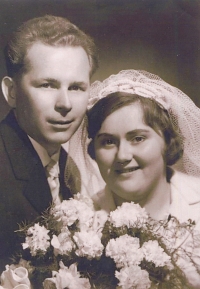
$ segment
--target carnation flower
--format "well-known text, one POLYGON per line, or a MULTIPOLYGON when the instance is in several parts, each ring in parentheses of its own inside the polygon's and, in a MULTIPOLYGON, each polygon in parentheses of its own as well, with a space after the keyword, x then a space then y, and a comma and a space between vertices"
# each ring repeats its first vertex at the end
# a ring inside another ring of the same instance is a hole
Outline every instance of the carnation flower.
POLYGON ((77 266, 76 264, 72 264, 69 268, 65 266, 64 265, 62 261, 59 263, 60 267, 59 272, 53 271, 53 276, 54 277, 45 279, 44 284, 43 282, 44 289, 48 288, 49 281, 50 281, 56 285, 56 289, 62 289, 66 288, 71 289, 89 289, 92 287, 91 286, 88 279, 86 278, 82 278, 81 279, 80 274, 77 270, 77 266))
POLYGON ((78 193, 74 195, 74 199, 80 202, 85 202, 83 203, 87 204, 87 206, 94 210, 94 205, 92 200, 91 197, 89 197, 83 194, 78 193))
POLYGON ((27 231, 27 236, 25 240, 25 243, 22 244, 23 248, 24 249, 29 248, 32 256, 35 256, 39 250, 45 253, 49 246, 50 246, 50 242, 48 241, 50 238, 48 234, 49 230, 47 230, 44 226, 40 226, 39 223, 37 223, 33 225, 35 226, 30 227, 27 231))
POLYGON ((75 241, 78 247, 78 248, 75 253, 77 254, 77 256, 87 257, 89 259, 95 258, 99 258, 102 254, 104 248, 101 242, 100 236, 94 231, 80 231, 82 232, 77 232, 75 233, 73 238, 75 241))
POLYGON ((133 265, 137 265, 142 261, 143 257, 143 256, 142 252, 140 248, 139 239, 134 237, 128 236, 130 235, 125 234, 125 235, 119 237, 115 239, 111 239, 108 243, 106 247, 106 256, 111 257, 115 261, 117 268, 121 268, 121 267, 133 265))
POLYGON ((78 219, 79 221, 78 226, 80 230, 82 229, 86 229, 91 227, 93 223, 93 220, 95 213, 92 209, 85 204, 86 203, 77 202, 78 219))
POLYGON ((13 270, 17 267, 23 266, 27 269, 32 282, 33 288, 56 289, 82 289, 97 288, 136 289, 177 288, 190 288, 183 273, 198 269, 198 261, 195 256, 199 251, 200 235, 195 233, 191 219, 186 223, 181 223, 174 217, 159 221, 154 220, 149 217, 144 209, 137 204, 131 203, 124 203, 109 215, 103 211, 94 211, 92 201, 88 197, 77 194, 73 199, 65 200, 59 205, 44 213, 38 221, 46 226, 41 226, 37 223, 28 229, 22 227, 19 231, 25 234, 24 249, 29 248, 32 256, 26 252, 18 252, 28 261, 9 268, 13 270), (184 246, 181 245, 182 237, 187 237, 186 232, 190 236, 184 246), (42 276, 48 276, 50 269, 52 273, 52 278, 43 279, 42 276), (81 268, 81 275, 77 270, 77 266, 81 268), (58 262, 62 259, 65 264, 58 262), (120 280, 117 285, 116 279, 120 280), (60 270, 57 271, 60 263, 60 270))
POLYGON ((84 201, 84 199, 77 200, 75 199, 71 199, 69 200, 64 200, 61 204, 56 206, 52 209, 52 213, 57 220, 62 222, 63 227, 64 226, 70 226, 76 222, 78 219, 79 221, 79 227, 84 226, 90 227, 91 226, 93 222, 94 212, 93 208, 84 201))
POLYGON ((108 218, 107 213, 104 211, 96 211, 94 217, 92 226, 92 230, 96 231, 100 236, 101 238, 102 233, 101 233, 108 218))
POLYGON ((149 278, 149 275, 147 271, 143 270, 138 266, 129 266, 131 267, 126 267, 121 269, 120 272, 116 271, 115 274, 116 277, 119 281, 118 285, 119 285, 121 289, 147 289, 151 287, 151 282, 149 278))
POLYGON ((147 261, 152 262, 154 263, 156 267, 160 267, 167 266, 171 264, 171 260, 170 256, 165 253, 163 248, 159 246, 158 241, 156 240, 149 240, 149 241, 144 243, 142 247, 142 252, 143 250, 144 257, 147 261))
POLYGON ((130 203, 124 203, 114 211, 110 213, 110 222, 116 227, 127 226, 128 228, 137 227, 135 228, 140 228, 144 225, 148 218, 148 215, 145 209, 140 207, 139 204, 136 204, 132 202, 130 203))
POLYGON ((166 245, 167 249, 170 253, 173 253, 175 249, 176 251, 177 245, 177 241, 178 239, 181 245, 183 238, 185 238, 185 235, 188 231, 188 229, 186 225, 182 224, 180 224, 178 220, 176 218, 172 217, 171 218, 170 220, 166 220, 162 223, 158 223, 155 227, 154 225, 154 233, 156 237, 161 239, 164 244, 166 245))
POLYGON ((54 253, 57 257, 58 254, 63 255, 68 255, 70 251, 71 252, 74 247, 75 249, 75 244, 73 242, 71 238, 71 234, 67 231, 62 231, 58 236, 54 235, 53 236, 51 242, 51 244, 54 248, 54 253))

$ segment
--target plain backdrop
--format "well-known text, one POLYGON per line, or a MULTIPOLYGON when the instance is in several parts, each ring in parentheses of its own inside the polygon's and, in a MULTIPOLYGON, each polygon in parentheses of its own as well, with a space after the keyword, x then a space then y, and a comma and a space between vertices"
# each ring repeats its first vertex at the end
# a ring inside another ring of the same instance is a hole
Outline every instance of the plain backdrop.
MULTIPOLYGON (((93 82, 95 79, 101 80, 124 69, 139 69, 146 70, 158 75, 166 81, 179 88, 193 99, 196 104, 200 107, 200 87, 199 83, 200 77, 200 0, 0 0, 0 78, 7 74, 6 72, 3 55, 3 49, 12 31, 23 22, 31 18, 49 14, 66 17, 84 31, 93 37, 99 49, 100 61, 100 67, 92 79, 93 82)), ((7 105, 1 93, 0 94, 0 120, 4 117, 8 111, 7 105)))

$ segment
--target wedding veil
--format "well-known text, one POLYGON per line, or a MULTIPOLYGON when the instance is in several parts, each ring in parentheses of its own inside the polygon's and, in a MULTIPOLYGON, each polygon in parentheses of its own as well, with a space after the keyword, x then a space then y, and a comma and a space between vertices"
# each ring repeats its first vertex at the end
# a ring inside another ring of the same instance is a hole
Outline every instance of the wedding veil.
MULTIPOLYGON (((119 91, 134 93, 146 97, 154 99, 164 107, 168 111, 173 123, 179 132, 183 143, 184 151, 182 159, 174 166, 174 168, 189 175, 200 177, 200 110, 189 97, 177 88, 172 86, 164 81, 158 76, 145 71, 129 70, 124 70, 115 75, 112 75, 103 81, 95 81, 91 86, 88 110, 100 99, 107 96, 108 94, 119 91)), ((89 156, 87 152, 88 141, 87 134, 87 119, 85 117, 81 125, 77 131, 69 141, 69 157, 67 162, 65 179, 66 183, 70 188, 72 192, 78 192, 78 191, 92 195, 104 187, 104 183, 100 175, 97 165, 89 156), (77 178, 77 167, 82 177, 77 178), (76 165, 72 162, 74 161, 76 165)))

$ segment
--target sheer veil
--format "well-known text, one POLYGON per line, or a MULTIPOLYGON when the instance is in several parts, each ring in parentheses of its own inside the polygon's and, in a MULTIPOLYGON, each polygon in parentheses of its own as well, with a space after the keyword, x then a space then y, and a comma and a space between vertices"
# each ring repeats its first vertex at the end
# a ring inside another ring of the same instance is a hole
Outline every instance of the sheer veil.
MULTIPOLYGON (((184 149, 183 158, 173 167, 177 170, 193 176, 200 177, 200 110, 189 97, 177 88, 172 86, 164 81, 158 76, 145 71, 129 70, 124 70, 115 75, 112 75, 103 81, 95 81, 91 86, 88 110, 100 99, 107 96, 108 94, 119 91, 134 93, 146 97, 154 99, 166 109, 167 109, 173 123, 179 132, 183 143, 184 149)), ((81 125, 77 131, 69 141, 69 156, 66 166, 66 171, 65 178, 66 184, 70 187, 71 191, 75 193, 79 191, 86 194, 92 195, 104 187, 104 183, 101 177, 96 163, 91 159, 87 153, 87 148, 89 141, 87 137, 87 118, 85 117, 81 125), (78 177, 77 168, 80 172, 81 176, 78 177)))

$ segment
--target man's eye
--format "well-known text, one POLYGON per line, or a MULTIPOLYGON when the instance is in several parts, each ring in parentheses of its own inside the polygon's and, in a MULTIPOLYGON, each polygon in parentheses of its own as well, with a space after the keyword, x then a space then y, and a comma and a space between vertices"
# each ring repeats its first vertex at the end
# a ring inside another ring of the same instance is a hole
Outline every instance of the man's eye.
POLYGON ((53 85, 49 83, 44 83, 40 85, 40 86, 44 88, 48 88, 53 87, 53 85))
POLYGON ((70 86, 68 90, 72 91, 73 89, 75 91, 82 90, 79 86, 75 85, 71 86, 70 86))

